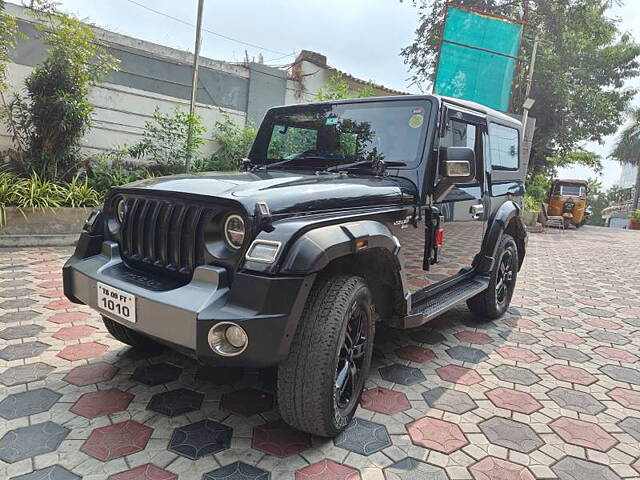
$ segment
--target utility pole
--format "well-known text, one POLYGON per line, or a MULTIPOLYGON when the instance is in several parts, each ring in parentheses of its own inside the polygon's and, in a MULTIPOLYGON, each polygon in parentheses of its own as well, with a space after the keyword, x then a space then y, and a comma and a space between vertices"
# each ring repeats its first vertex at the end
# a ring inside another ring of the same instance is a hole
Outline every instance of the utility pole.
MULTIPOLYGON (((190 145, 193 134, 193 118, 195 114, 198 86, 198 78, 199 60, 201 44, 201 37, 203 14, 204 0, 198 0, 197 19, 193 65, 192 86, 190 106, 190 122, 188 128, 187 144, 190 145)), ((191 169, 192 157, 192 153, 190 148, 188 147, 185 168, 188 173, 191 169)))

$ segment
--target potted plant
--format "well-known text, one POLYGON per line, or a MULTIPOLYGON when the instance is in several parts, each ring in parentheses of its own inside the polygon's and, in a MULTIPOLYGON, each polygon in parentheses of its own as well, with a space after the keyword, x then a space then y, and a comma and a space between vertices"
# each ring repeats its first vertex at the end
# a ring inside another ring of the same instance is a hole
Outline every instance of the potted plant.
POLYGON ((630 224, 630 229, 635 230, 640 230, 640 209, 636 209, 636 210, 632 212, 630 224))

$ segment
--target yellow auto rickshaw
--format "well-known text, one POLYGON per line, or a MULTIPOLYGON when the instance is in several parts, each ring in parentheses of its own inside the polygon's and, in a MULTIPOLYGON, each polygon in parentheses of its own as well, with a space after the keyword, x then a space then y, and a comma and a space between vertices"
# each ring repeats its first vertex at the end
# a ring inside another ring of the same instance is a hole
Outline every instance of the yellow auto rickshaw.
POLYGON ((572 225, 578 228, 585 224, 591 214, 591 210, 587 204, 588 182, 585 180, 577 180, 557 179, 552 181, 548 204, 548 215, 553 216, 562 216, 565 220, 565 227, 572 225))

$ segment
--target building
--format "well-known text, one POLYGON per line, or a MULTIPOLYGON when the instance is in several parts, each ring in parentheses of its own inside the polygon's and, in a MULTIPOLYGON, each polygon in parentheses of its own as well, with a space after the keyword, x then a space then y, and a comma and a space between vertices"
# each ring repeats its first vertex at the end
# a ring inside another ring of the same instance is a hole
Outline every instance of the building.
MULTIPOLYGON (((116 33, 92 26, 98 38, 106 44, 110 53, 120 60, 120 70, 111 74, 106 81, 91 91, 90 100, 94 107, 94 125, 82 141, 83 151, 88 155, 95 155, 126 143, 131 144, 140 139, 146 121, 150 120, 156 107, 166 112, 177 106, 188 109, 191 95, 191 83, 193 54, 116 33)), ((203 119, 207 129, 204 153, 211 153, 215 147, 211 139, 213 125, 225 115, 240 125, 248 123, 259 124, 266 110, 273 106, 311 101, 331 76, 342 72, 328 65, 326 56, 317 53, 303 50, 289 68, 284 69, 253 62, 234 63, 201 57, 197 97, 197 112, 203 119)), ((7 10, 17 18, 19 30, 26 35, 11 54, 12 62, 8 66, 9 82, 12 90, 19 91, 23 88, 25 77, 46 57, 46 46, 40 41, 34 20, 23 7, 7 3, 7 10)), ((11 140, 3 125, 0 125, 0 151, 11 147, 11 140)), ((395 95, 404 93, 375 84, 374 90, 377 95, 395 95)), ((356 90, 369 83, 344 73, 344 77, 356 90)))

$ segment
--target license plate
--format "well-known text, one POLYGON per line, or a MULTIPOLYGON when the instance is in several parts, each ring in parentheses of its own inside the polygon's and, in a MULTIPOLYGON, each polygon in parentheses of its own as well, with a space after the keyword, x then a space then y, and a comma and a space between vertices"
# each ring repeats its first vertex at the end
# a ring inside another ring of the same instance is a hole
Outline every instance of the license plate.
POLYGON ((132 323, 136 323, 136 300, 135 296, 126 292, 102 283, 97 283, 97 293, 98 307, 108 313, 114 316, 132 323))

